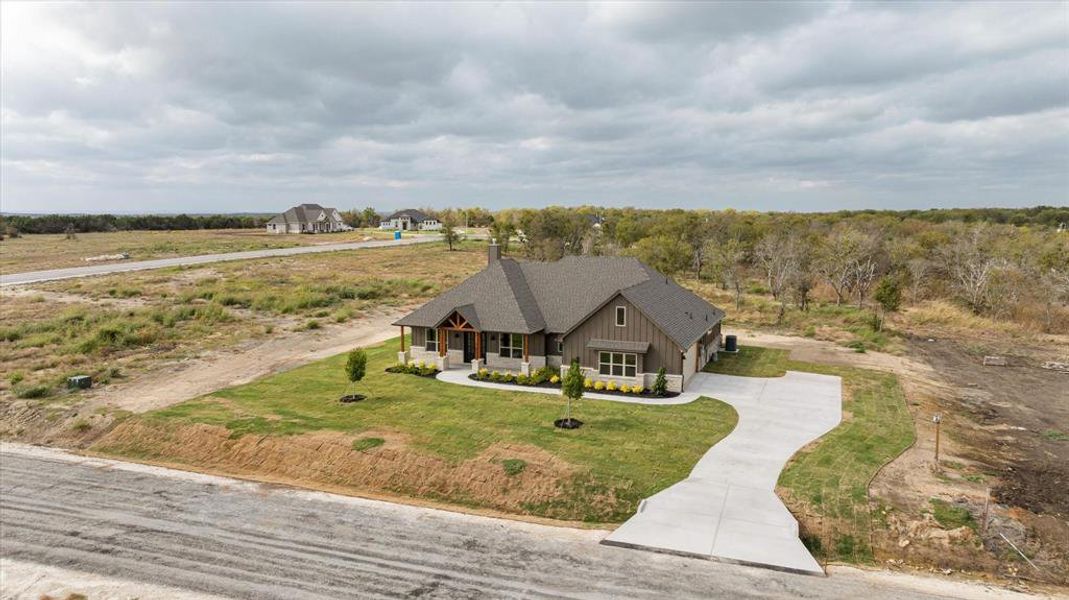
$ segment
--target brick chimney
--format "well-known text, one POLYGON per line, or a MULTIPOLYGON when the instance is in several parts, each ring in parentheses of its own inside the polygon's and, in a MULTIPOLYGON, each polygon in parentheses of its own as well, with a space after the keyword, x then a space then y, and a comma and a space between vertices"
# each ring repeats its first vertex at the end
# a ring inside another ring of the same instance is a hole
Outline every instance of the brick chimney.
POLYGON ((488 266, 493 264, 499 261, 501 257, 501 248, 495 241, 491 241, 490 245, 488 247, 488 266))

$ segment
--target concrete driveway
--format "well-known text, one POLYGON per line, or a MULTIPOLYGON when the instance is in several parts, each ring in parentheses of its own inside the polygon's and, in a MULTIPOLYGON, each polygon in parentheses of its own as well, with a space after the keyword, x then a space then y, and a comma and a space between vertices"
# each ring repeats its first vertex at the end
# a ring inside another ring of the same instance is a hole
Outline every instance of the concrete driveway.
POLYGON ((606 538, 602 543, 769 567, 793 572, 823 574, 821 567, 799 540, 797 522, 773 491, 780 473, 789 458, 802 447, 840 424, 842 389, 839 377, 789 371, 782 378, 754 378, 702 373, 696 376, 687 390, 728 402, 737 410, 740 419, 734 431, 705 454, 686 479, 644 500, 634 516, 606 538))
POLYGON ((405 237, 400 240, 372 240, 360 242, 315 245, 180 257, 128 262, 119 262, 78 267, 8 274, 0 274, 0 286, 18 285, 65 279, 172 267, 204 264, 228 261, 299 255, 326 252, 371 248, 398 246, 440 241, 442 236, 434 235, 405 237))

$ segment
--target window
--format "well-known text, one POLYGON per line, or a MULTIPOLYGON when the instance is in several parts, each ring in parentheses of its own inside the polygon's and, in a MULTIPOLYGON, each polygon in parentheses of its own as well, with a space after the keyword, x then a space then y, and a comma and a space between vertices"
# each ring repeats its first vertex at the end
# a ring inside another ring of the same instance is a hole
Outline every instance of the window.
POLYGON ((616 306, 615 309, 615 322, 616 326, 621 327, 626 326, 626 307, 622 306, 616 306))
POLYGON ((523 358, 523 336, 519 334, 513 334, 501 333, 500 357, 523 358))
POLYGON ((563 339, 559 337, 557 338, 556 339, 556 350, 557 354, 563 354, 563 339))
POLYGON ((431 328, 426 329, 426 334, 425 349, 428 351, 437 351, 438 339, 438 330, 431 328))
POLYGON ((628 353, 599 352, 599 373, 603 375, 633 377, 636 375, 637 367, 637 354, 628 353))

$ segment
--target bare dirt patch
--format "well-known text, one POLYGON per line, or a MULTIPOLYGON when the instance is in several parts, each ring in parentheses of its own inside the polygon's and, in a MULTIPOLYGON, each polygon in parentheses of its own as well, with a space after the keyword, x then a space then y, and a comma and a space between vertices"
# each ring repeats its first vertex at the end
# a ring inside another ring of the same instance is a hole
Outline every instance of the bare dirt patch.
POLYGON ((455 463, 420 450, 402 436, 387 432, 369 431, 354 435, 335 431, 324 431, 284 437, 249 434, 235 438, 225 427, 202 424, 174 425, 132 420, 119 425, 95 444, 91 450, 151 461, 196 466, 201 469, 244 477, 315 488, 343 489, 354 494, 373 494, 385 491, 413 497, 464 499, 469 505, 522 514, 528 504, 545 502, 565 494, 575 470, 562 460, 537 447, 513 444, 494 444, 473 458, 455 463), (383 445, 363 451, 353 449, 353 441, 375 435, 386 440, 383 445), (523 458, 527 466, 519 473, 510 475, 501 465, 503 459, 523 458))
POLYGON ((397 335, 399 331, 390 324, 404 313, 399 311, 379 314, 341 326, 332 326, 313 332, 282 331, 266 339, 249 342, 236 348, 213 352, 197 358, 162 365, 119 385, 106 387, 89 396, 90 402, 96 405, 106 405, 138 413, 160 408, 228 387, 248 382, 268 374, 289 370, 299 365, 347 351, 354 347, 375 344, 397 335))

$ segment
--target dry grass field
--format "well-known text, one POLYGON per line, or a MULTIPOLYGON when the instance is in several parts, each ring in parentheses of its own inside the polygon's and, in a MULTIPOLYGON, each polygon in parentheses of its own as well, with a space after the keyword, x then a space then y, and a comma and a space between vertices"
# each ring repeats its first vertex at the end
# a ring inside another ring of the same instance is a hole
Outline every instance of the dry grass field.
POLYGON ((284 235, 269 234, 259 229, 238 229, 234 230, 145 231, 99 232, 77 234, 74 239, 68 239, 62 234, 25 235, 0 241, 0 272, 13 273, 89 265, 85 259, 90 257, 126 253, 132 261, 218 253, 361 241, 367 239, 389 239, 393 233, 376 229, 361 229, 342 233, 311 235, 288 234, 284 235))

